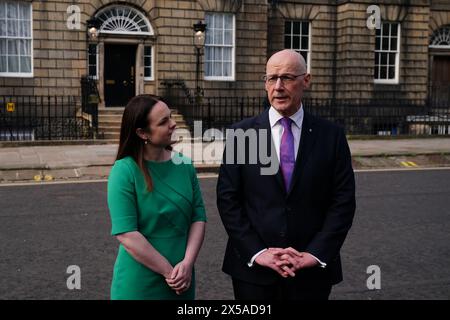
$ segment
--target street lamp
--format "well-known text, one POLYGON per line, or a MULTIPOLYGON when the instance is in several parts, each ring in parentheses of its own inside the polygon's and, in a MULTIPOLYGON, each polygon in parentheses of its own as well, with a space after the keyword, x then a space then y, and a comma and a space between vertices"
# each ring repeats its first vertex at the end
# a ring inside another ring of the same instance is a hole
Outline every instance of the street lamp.
POLYGON ((87 20, 87 29, 88 39, 91 40, 95 40, 98 38, 99 30, 101 23, 99 19, 95 18, 87 20))
POLYGON ((205 40, 205 36, 206 26, 208 26, 200 21, 199 22, 193 25, 194 33, 194 45, 196 49, 196 73, 195 86, 196 88, 195 95, 197 102, 202 94, 202 91, 199 85, 200 62, 200 57, 202 54, 202 49, 204 46, 205 40))
MULTIPOLYGON (((90 76, 89 67, 88 68, 88 72, 86 76, 82 77, 81 81, 82 85, 82 103, 92 116, 92 123, 94 138, 96 138, 98 133, 98 104, 100 100, 95 80, 90 76)), ((99 32, 101 25, 101 21, 95 17, 86 21, 87 33, 87 63, 89 66, 89 60, 91 52, 91 41, 95 50, 94 53, 97 54, 97 43, 99 32)))

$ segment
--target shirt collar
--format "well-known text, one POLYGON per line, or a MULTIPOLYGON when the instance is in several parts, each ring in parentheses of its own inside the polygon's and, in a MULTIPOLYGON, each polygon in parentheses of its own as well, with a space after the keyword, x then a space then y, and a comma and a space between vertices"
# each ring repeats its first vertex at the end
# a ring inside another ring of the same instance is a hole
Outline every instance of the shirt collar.
MULTIPOLYGON (((269 120, 271 128, 273 128, 283 116, 272 106, 271 106, 269 110, 269 120)), ((301 128, 304 115, 303 105, 301 104, 300 108, 299 109, 296 113, 289 117, 297 126, 299 128, 301 128)))

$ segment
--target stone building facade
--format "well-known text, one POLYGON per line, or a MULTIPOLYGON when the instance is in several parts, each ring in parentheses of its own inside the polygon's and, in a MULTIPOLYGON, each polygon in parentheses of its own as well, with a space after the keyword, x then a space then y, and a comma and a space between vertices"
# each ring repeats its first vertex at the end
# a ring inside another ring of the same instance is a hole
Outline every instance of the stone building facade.
POLYGON ((33 96, 62 95, 81 96, 80 78, 88 74, 96 78, 101 99, 100 108, 122 106, 125 98, 142 93, 162 95, 170 82, 182 83, 186 90, 194 91, 197 73, 193 25, 199 21, 206 22, 206 42, 200 58, 199 80, 205 96, 264 96, 264 85, 262 79, 267 58, 275 51, 285 48, 294 48, 305 56, 313 81, 309 95, 314 98, 339 99, 427 99, 435 85, 445 89, 438 92, 444 96, 450 87, 450 2, 446 0, 378 0, 376 10, 367 12, 373 0, 141 0, 44 0, 0 0, 0 96, 33 96), (87 21, 94 19, 101 22, 97 39, 88 39, 87 21), (379 13, 379 28, 368 28, 368 21, 379 13))

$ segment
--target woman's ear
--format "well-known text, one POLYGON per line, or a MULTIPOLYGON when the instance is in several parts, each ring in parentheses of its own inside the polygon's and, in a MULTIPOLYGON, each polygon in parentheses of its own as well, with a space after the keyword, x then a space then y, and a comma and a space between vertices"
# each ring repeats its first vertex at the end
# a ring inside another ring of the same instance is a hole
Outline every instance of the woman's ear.
POLYGON ((136 130, 136 134, 143 140, 145 141, 149 139, 148 134, 149 133, 145 132, 142 128, 137 128, 136 130))

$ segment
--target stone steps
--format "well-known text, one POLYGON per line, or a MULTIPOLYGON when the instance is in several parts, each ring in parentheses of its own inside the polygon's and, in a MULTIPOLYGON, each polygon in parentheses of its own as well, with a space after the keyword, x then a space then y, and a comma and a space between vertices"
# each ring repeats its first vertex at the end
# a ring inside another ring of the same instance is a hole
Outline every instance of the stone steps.
MULTIPOLYGON (((120 130, 123 112, 125 108, 113 108, 109 109, 99 109, 98 114, 98 128, 99 136, 104 139, 113 140, 119 140, 120 134, 120 130)), ((182 115, 178 113, 177 109, 172 109, 172 118, 177 124, 177 128, 184 128, 189 129, 185 122, 182 115)))

